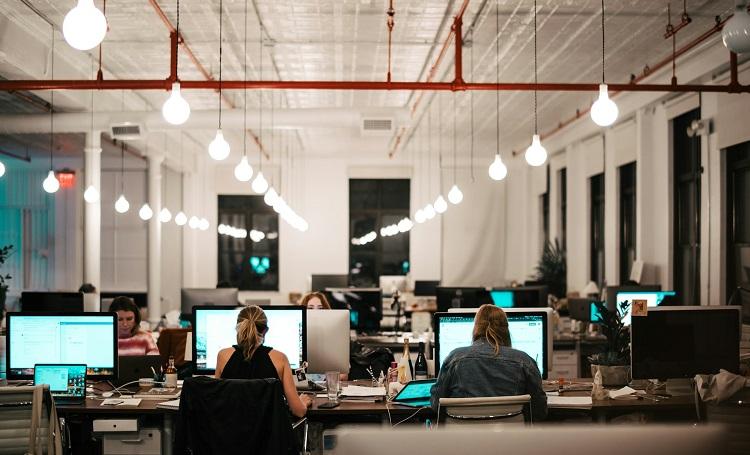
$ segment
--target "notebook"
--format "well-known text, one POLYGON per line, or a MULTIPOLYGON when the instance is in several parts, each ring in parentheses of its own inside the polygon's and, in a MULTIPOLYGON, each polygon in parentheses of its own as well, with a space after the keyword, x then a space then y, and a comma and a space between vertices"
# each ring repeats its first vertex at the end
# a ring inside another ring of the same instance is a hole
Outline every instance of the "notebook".
POLYGON ((84 403, 86 395, 86 364, 36 364, 34 368, 34 385, 46 384, 49 385, 51 394, 56 403, 84 403))
POLYGON ((394 403, 414 407, 430 407, 430 392, 432 385, 436 384, 436 379, 427 379, 425 380, 413 380, 406 384, 393 400, 394 403))

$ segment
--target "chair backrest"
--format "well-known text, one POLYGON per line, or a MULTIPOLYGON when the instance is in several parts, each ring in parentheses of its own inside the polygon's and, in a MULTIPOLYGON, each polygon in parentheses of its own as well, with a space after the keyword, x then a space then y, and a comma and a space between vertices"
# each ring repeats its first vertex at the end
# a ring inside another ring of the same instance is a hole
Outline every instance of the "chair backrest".
POLYGON ((439 403, 441 412, 444 416, 444 424, 454 425, 458 424, 467 425, 509 423, 517 423, 521 424, 525 423, 524 407, 529 405, 531 397, 527 394, 525 395, 494 397, 450 398, 440 398, 439 403))
POLYGON ((23 453, 35 455, 40 454, 54 455, 62 453, 62 437, 55 407, 48 386, 39 385, 22 387, 0 387, 0 453, 23 453))

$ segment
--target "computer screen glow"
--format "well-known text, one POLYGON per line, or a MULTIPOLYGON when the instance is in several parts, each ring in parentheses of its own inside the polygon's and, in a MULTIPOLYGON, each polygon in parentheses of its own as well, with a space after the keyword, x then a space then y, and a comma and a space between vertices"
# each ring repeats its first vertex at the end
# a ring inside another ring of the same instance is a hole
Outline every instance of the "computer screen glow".
POLYGON ((513 291, 491 291, 490 294, 493 301, 494 305, 503 308, 513 308, 514 304, 513 291))
POLYGON ((667 297, 672 297, 676 295, 675 291, 656 291, 632 292, 631 291, 617 293, 616 299, 618 311, 622 302, 629 302, 630 306, 623 316, 623 321, 624 325, 629 326, 631 323, 631 310, 633 301, 638 300, 647 300, 647 307, 656 307, 662 304, 663 300, 667 297))
POLYGON ((51 392, 53 396, 83 396, 85 387, 86 365, 40 365, 35 368, 34 379, 34 385, 48 384, 51 392))

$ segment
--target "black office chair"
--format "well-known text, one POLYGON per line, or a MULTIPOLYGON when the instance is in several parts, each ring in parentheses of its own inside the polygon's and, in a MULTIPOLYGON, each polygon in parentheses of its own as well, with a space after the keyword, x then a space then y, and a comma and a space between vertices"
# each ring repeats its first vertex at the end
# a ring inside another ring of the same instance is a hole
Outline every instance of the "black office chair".
POLYGON ((278 379, 217 379, 205 377, 195 377, 184 380, 176 429, 175 453, 199 455, 216 454, 230 455, 235 454, 298 454, 306 450, 307 422, 305 418, 293 424, 284 398, 282 385, 278 379), (294 432, 297 428, 305 432, 301 449, 294 432))

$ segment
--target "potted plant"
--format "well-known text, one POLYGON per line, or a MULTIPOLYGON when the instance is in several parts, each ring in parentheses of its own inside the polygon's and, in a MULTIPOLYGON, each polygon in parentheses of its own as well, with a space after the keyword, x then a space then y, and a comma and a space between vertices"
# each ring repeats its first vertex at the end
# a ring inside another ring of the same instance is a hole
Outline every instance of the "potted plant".
POLYGON ((566 267, 566 258, 565 251, 559 243, 558 239, 554 239, 554 243, 547 241, 545 244, 542 255, 536 268, 536 273, 535 280, 548 286, 549 292, 556 297, 562 300, 566 295, 566 282, 567 278, 566 267))
POLYGON ((620 386, 628 384, 630 380, 630 332, 623 322, 623 315, 627 314, 631 303, 626 301, 620 303, 618 308, 614 311, 609 310, 605 302, 594 302, 599 313, 601 331, 607 339, 605 351, 588 357, 591 365, 592 377, 599 371, 602 377, 603 386, 620 386))
MULTIPOLYGON (((2 275, 0 272, 0 322, 4 316, 5 310, 5 305, 7 293, 9 286, 7 283, 11 278, 10 274, 2 275)), ((0 269, 2 267, 11 253, 14 245, 8 245, 0 248, 0 269)))

